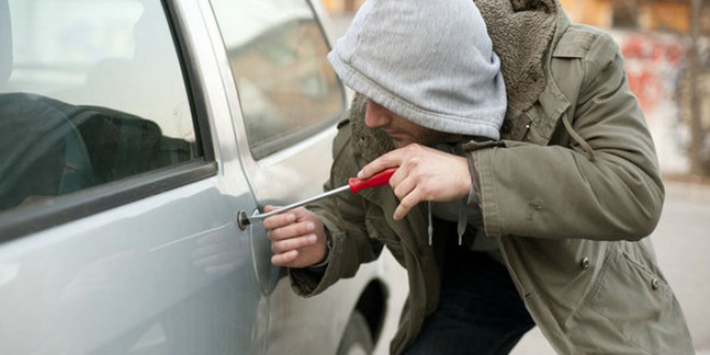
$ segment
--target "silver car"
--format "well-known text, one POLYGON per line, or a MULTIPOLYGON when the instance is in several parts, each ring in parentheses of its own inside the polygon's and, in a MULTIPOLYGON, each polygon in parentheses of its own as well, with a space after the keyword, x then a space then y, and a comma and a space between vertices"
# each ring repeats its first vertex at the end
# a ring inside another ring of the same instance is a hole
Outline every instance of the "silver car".
POLYGON ((363 267, 355 278, 343 281, 322 295, 309 299, 297 298, 283 269, 272 266, 270 244, 261 223, 243 224, 239 219, 268 204, 281 205, 318 194, 329 174, 330 146, 338 119, 345 112, 349 96, 325 59, 328 48, 319 3, 297 0, 0 0, 0 318, 0 354, 323 354, 371 352, 374 345, 388 342, 379 335, 384 321, 399 313, 388 304, 390 279, 399 272, 383 260, 363 267))

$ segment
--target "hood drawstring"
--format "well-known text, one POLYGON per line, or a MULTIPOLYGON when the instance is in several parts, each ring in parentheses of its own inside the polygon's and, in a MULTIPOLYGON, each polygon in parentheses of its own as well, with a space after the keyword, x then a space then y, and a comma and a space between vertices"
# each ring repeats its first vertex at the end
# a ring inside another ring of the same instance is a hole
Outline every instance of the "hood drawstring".
MULTIPOLYGON (((461 205, 459 209, 458 220, 457 224, 458 244, 459 246, 463 245, 463 236, 466 230, 468 222, 468 215, 467 210, 468 206, 466 200, 462 199, 461 201, 461 205)), ((433 246, 433 219, 432 206, 431 201, 427 201, 428 213, 428 227, 427 229, 429 241, 429 246, 433 246)))
POLYGON ((596 154, 593 149, 586 140, 579 135, 573 128, 568 118, 566 112, 562 117, 563 124, 566 130, 574 140, 578 143, 585 154, 586 154, 590 161, 596 161, 596 154))
POLYGON ((429 246, 433 246, 433 219, 431 201, 427 201, 428 213, 428 229, 427 227, 429 242, 429 246))
POLYGON ((460 247, 463 243, 462 239, 464 234, 466 230, 467 225, 468 207, 466 199, 461 199, 457 227, 458 240, 458 244, 460 247))

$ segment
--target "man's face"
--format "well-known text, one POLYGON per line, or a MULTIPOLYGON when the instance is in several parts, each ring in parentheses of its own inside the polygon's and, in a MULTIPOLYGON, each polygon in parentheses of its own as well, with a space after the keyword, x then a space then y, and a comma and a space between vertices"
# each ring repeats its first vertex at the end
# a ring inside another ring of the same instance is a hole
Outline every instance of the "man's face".
POLYGON ((424 145, 430 145, 433 143, 445 141, 449 135, 445 133, 437 131, 421 126, 406 119, 400 116, 371 100, 368 100, 366 107, 365 120, 365 124, 371 128, 379 128, 392 138, 395 148, 400 148, 412 143, 416 143, 424 145))

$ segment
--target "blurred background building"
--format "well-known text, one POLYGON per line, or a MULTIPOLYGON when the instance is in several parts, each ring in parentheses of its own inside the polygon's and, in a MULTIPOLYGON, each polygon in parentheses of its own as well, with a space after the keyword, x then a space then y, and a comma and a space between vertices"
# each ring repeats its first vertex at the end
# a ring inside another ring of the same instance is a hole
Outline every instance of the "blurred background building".
MULTIPOLYGON (((617 41, 624 57, 630 87, 638 99, 646 115, 647 122, 656 142, 661 168, 666 176, 702 181, 710 179, 710 0, 559 0, 573 22, 582 23, 601 28, 613 35, 617 41)), ((335 27, 344 31, 349 20, 365 0, 321 0, 334 19, 335 27)))
POLYGON ((332 14, 339 15, 353 13, 361 6, 364 0, 322 0, 328 12, 332 14))

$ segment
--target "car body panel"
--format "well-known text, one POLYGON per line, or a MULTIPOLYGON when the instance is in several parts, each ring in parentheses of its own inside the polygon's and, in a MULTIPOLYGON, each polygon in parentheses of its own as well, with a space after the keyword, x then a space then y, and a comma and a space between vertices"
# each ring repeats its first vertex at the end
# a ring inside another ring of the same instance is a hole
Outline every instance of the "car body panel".
MULTIPOLYGON (((3 273, 0 296, 4 322, 0 326, 2 352, 15 354, 100 353, 260 353, 265 346, 268 312, 266 296, 259 288, 248 232, 239 230, 235 219, 239 210, 254 210, 256 204, 242 171, 230 118, 219 77, 210 74, 211 65, 199 61, 209 60, 199 57, 195 64, 199 67, 205 100, 209 102, 209 122, 215 144, 215 154, 219 169, 216 176, 6 243, 0 249, 0 269, 3 273)), ((184 23, 191 25, 194 37, 200 33, 199 18, 184 17, 184 23)), ((178 11, 190 2, 174 2, 178 11)))
POLYGON ((254 353, 257 347, 258 319, 264 299, 255 279, 248 236, 236 228, 232 211, 240 209, 239 196, 223 195, 218 188, 220 177, 203 181, 8 243, 0 251, 0 264, 3 270, 14 270, 11 276, 4 277, 0 290, 4 320, 1 327, 3 353, 103 353, 112 352, 129 353, 142 349, 141 340, 153 326, 161 329, 162 337, 151 340, 154 350, 163 349, 173 354, 176 348, 192 353, 232 353, 224 349, 237 349, 245 353, 254 353), (229 254, 232 260, 228 264, 210 265, 208 260, 212 247, 229 254), (227 343, 200 341, 214 336, 215 327, 231 337, 218 337, 227 343), (184 322, 196 323, 187 329, 184 322))
MULTIPOLYGON (((387 295, 388 279, 395 270, 380 261, 363 266, 356 277, 340 282, 321 295, 307 299, 295 296, 285 270, 269 263, 272 254, 264 226, 258 221, 241 230, 236 217, 241 211, 250 214, 267 204, 285 204, 320 193, 329 173, 332 139, 336 133, 335 121, 290 146, 256 160, 249 147, 242 109, 214 14, 208 0, 168 0, 166 12, 178 36, 185 74, 189 74, 194 102, 205 110, 195 110, 202 129, 209 130, 206 159, 147 173, 55 199, 59 201, 82 200, 95 202, 105 191, 140 182, 167 172, 179 173, 190 166, 215 165, 217 170, 209 177, 94 212, 0 244, 0 347, 0 353, 17 354, 273 354, 292 353, 296 347, 299 353, 334 353, 356 304, 367 286, 376 283, 387 295)), ((311 4, 319 17, 324 13, 320 4, 311 4)), ((13 214, 0 214, 0 219, 13 214)))

